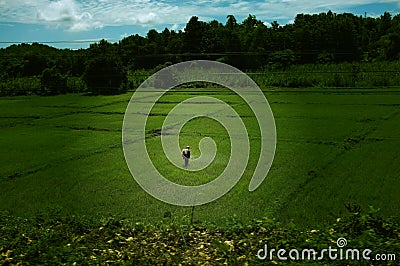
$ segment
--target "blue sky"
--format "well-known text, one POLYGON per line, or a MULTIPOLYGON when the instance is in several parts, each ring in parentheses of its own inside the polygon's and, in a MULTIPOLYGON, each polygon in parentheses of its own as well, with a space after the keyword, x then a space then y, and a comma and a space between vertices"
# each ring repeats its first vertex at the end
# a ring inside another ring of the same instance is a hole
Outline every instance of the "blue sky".
POLYGON ((368 16, 376 17, 387 11, 394 15, 400 13, 400 0, 382 0, 378 1, 362 0, 268 0, 261 1, 255 0, 234 1, 230 0, 208 0, 188 1, 166 0, 117 0, 113 1, 105 0, 0 0, 0 47, 5 47, 11 44, 6 42, 57 42, 48 44, 60 48, 85 48, 89 46, 91 41, 105 39, 114 42, 133 34, 145 35, 149 29, 163 30, 165 27, 176 30, 183 29, 187 21, 194 15, 205 21, 216 19, 222 23, 226 23, 226 16, 232 14, 240 22, 250 14, 256 15, 258 19, 268 23, 276 20, 281 24, 291 23, 297 13, 318 13, 330 10, 336 13, 349 12, 363 16, 366 11, 368 16))

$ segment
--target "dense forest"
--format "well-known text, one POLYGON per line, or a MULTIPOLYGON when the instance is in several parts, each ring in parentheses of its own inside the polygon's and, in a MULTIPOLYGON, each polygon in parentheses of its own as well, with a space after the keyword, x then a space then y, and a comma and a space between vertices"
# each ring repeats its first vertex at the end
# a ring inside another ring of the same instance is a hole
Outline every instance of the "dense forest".
POLYGON ((372 63, 394 61, 398 62, 400 58, 400 15, 393 16, 387 12, 377 18, 358 16, 349 13, 337 14, 330 12, 311 15, 307 14, 298 14, 292 24, 280 25, 275 21, 270 24, 263 22, 251 14, 239 24, 233 15, 228 15, 225 25, 217 21, 204 22, 193 16, 186 25, 184 31, 176 31, 165 28, 161 33, 153 29, 149 31, 146 36, 132 35, 116 43, 110 43, 105 40, 92 44, 89 48, 80 50, 60 49, 37 43, 12 45, 0 50, 0 95, 17 95, 34 94, 49 95, 78 92, 88 92, 100 94, 118 93, 135 88, 144 76, 164 66, 186 60, 201 59, 215 60, 227 63, 246 71, 264 69, 284 71, 293 66, 312 64, 339 64, 368 62, 372 63))

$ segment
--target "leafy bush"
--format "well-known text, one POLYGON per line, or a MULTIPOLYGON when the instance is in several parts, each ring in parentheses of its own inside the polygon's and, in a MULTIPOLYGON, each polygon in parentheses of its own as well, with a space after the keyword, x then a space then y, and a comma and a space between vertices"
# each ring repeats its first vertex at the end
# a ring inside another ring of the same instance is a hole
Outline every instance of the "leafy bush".
POLYGON ((7 81, 0 82, 0 96, 16 96, 34 94, 40 94, 40 90, 41 88, 40 84, 40 80, 38 77, 34 76, 32 77, 24 77, 6 80, 7 81))
POLYGON ((288 49, 281 51, 279 51, 272 53, 270 60, 270 64, 276 69, 281 69, 285 70, 289 68, 288 67, 292 65, 296 62, 296 58, 295 54, 292 50, 288 49))
MULTIPOLYGON (((152 225, 111 218, 97 219, 78 216, 60 217, 56 214, 52 217, 38 217, 27 219, 18 218, 6 213, 0 213, 1 236, 0 241, 0 263, 4 265, 21 263, 32 264, 87 264, 91 265, 112 263, 142 265, 209 264, 213 265, 234 264, 263 264, 267 261, 257 259, 257 252, 267 244, 269 249, 311 249, 320 250, 328 247, 337 248, 336 240, 341 237, 348 239, 348 248, 370 249, 376 254, 400 254, 400 229, 398 220, 394 218, 383 218, 378 215, 377 210, 372 209, 367 213, 355 212, 341 218, 329 226, 317 228, 301 228, 292 223, 284 225, 272 219, 256 220, 249 224, 241 224, 235 218, 228 220, 224 228, 219 228, 208 225, 190 225, 189 221, 173 222, 169 216, 156 225, 152 225)), ((322 263, 340 265, 343 261, 330 261, 326 258, 322 263)), ((294 263, 298 261, 280 261, 276 259, 271 262, 277 264, 294 263)), ((386 265, 395 265, 396 261, 385 261, 386 265)), ((356 261, 346 261, 346 263, 361 263, 356 261)))
POLYGON ((68 77, 66 82, 67 90, 70 93, 81 93, 86 91, 87 90, 86 83, 79 77, 68 77))

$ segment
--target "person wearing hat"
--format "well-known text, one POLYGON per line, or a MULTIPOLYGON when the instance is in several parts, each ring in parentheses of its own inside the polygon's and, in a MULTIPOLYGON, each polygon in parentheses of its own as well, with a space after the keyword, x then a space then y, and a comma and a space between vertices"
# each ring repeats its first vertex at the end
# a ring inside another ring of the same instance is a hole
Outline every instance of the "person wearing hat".
POLYGON ((184 160, 184 167, 187 168, 188 168, 188 165, 190 157, 190 148, 189 146, 185 146, 187 147, 183 149, 182 152, 182 157, 184 160))

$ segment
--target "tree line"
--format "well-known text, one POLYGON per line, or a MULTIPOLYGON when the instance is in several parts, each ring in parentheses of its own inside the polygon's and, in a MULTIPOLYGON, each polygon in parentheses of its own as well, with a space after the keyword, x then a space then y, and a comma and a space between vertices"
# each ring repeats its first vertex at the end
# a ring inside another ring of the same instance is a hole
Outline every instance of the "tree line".
POLYGON ((15 95, 32 93, 47 95, 75 92, 88 92, 102 94, 119 93, 135 87, 139 78, 135 79, 129 78, 134 72, 136 76, 143 70, 156 70, 166 65, 193 59, 202 59, 215 60, 233 65, 243 70, 273 69, 284 70, 293 65, 341 63, 346 62, 373 62, 400 60, 400 15, 393 16, 387 12, 376 18, 355 15, 349 13, 337 14, 330 11, 325 13, 315 14, 298 14, 292 24, 282 25, 275 21, 270 24, 263 22, 251 14, 239 24, 233 15, 228 15, 225 25, 215 20, 206 23, 195 16, 190 19, 183 30, 176 31, 165 28, 163 31, 149 30, 146 36, 132 35, 114 43, 103 40, 97 43, 91 44, 89 48, 76 50, 60 49, 37 43, 12 45, 6 48, 0 49, 0 95, 15 95))

